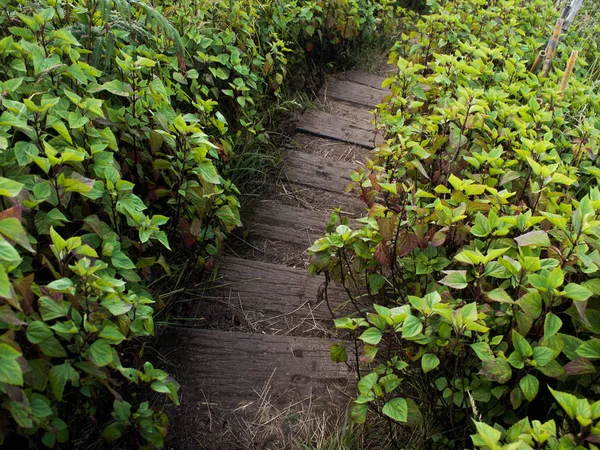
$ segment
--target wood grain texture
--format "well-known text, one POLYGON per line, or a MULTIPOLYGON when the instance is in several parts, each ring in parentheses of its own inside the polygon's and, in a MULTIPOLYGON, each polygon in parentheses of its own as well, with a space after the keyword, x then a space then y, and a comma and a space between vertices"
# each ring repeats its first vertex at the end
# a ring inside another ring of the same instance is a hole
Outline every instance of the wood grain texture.
POLYGON ((184 388, 183 399, 186 404, 208 403, 220 409, 236 408, 256 401, 260 392, 267 387, 272 395, 271 402, 280 407, 303 401, 310 397, 315 404, 346 404, 343 396, 334 394, 337 386, 343 390, 355 376, 345 365, 333 363, 330 358, 329 348, 335 341, 319 338, 267 335, 172 327, 169 331, 161 336, 161 349, 175 364, 176 379, 184 388))
POLYGON ((363 121, 357 121, 335 116, 326 112, 314 110, 308 110, 303 114, 298 123, 297 130, 353 144, 357 144, 370 149, 374 148, 376 144, 382 142, 382 138, 376 134, 373 126, 363 121))
POLYGON ((387 92, 381 87, 387 76, 378 75, 356 70, 354 70, 335 75, 335 78, 340 80, 353 82, 359 84, 367 86, 372 88, 381 90, 384 96, 387 92))
POLYGON ((359 145, 351 144, 306 133, 298 132, 294 136, 290 141, 285 144, 286 150, 295 151, 300 151, 312 154, 333 160, 338 160, 350 162, 364 162, 369 152, 369 150, 359 145))
POLYGON ((341 161, 337 161, 301 152, 288 152, 284 159, 284 169, 286 177, 289 182, 297 184, 311 186, 320 189, 337 193, 343 193, 351 180, 350 176, 350 172, 358 167, 357 164, 341 161))
POLYGON ((269 239, 277 240, 307 247, 324 234, 326 224, 329 218, 329 214, 325 212, 305 209, 287 205, 273 201, 260 201, 255 206, 251 215, 251 233, 269 239))
MULTIPOLYGON (((288 318, 324 320, 331 321, 331 315, 324 300, 322 289, 324 278, 312 276, 307 270, 279 265, 230 257, 225 257, 222 262, 219 279, 212 283, 212 287, 203 297, 204 301, 217 300, 229 302, 232 309, 242 311, 246 314, 251 314, 253 319, 266 321, 284 315, 288 318)), ((328 291, 330 306, 335 309, 346 300, 343 290, 330 284, 328 291)))
POLYGON ((348 81, 334 79, 324 85, 319 95, 324 98, 330 98, 338 100, 366 106, 370 108, 374 108, 384 100, 385 96, 390 93, 384 90, 348 81))

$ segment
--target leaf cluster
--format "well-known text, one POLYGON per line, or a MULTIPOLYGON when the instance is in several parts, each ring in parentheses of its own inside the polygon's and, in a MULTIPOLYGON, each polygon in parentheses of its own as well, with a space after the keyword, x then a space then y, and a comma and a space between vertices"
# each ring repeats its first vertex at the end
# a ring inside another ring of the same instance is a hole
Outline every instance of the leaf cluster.
MULTIPOLYGON (((402 36, 389 58, 399 71, 384 83, 392 92, 380 107, 380 129, 387 139, 351 177, 369 212, 356 231, 334 214, 327 235, 310 247, 312 271, 326 271, 329 277, 345 285, 357 317, 336 320, 336 326, 362 342, 360 380, 369 377, 369 389, 360 389, 352 417, 365 422, 369 410, 405 424, 407 407, 399 415, 392 406, 411 399, 426 414, 451 425, 451 436, 434 426, 431 445, 469 445, 462 437, 476 432, 473 443, 495 449, 472 424, 471 418, 502 430, 518 423, 523 434, 540 432, 541 423, 565 420, 564 442, 592 446, 598 441, 592 413, 582 429, 562 403, 551 395, 552 389, 578 397, 596 396, 599 325, 599 226, 600 189, 596 159, 598 152, 600 98, 591 86, 573 77, 562 94, 559 87, 569 50, 587 45, 576 33, 564 37, 549 78, 542 78, 528 70, 556 17, 550 1, 473 1, 429 2, 432 13, 422 18, 411 33, 402 36)), ((537 448, 529 438, 513 448, 537 448)), ((585 67, 593 59, 590 53, 578 63, 585 67)), ((336 360, 345 360, 345 353, 337 349, 336 360)))

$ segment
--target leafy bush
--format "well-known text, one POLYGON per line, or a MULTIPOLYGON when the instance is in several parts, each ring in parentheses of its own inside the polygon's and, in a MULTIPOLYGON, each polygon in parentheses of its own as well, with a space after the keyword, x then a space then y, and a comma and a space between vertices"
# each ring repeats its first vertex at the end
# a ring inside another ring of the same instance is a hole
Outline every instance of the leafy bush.
MULTIPOLYGON (((369 409, 401 424, 417 424, 428 418, 429 447, 468 447, 473 417, 477 420, 474 445, 500 449, 499 441, 506 438, 507 448, 559 448, 598 443, 597 414, 584 397, 596 397, 600 388, 595 360, 599 359, 600 317, 599 239, 600 175, 597 165, 600 99, 590 84, 572 78, 564 94, 558 88, 570 49, 588 46, 578 65, 583 68, 599 54, 574 32, 564 40, 550 78, 542 78, 528 70, 557 17, 550 1, 472 0, 429 4, 433 13, 419 21, 411 34, 402 36, 390 58, 400 72, 386 81, 392 93, 380 109, 382 130, 388 138, 351 177, 369 211, 360 229, 353 230, 334 213, 326 235, 311 246, 312 271, 326 271, 328 278, 342 282, 357 310, 356 317, 336 318, 336 325, 361 343, 358 391, 352 414, 355 421, 365 422, 369 409)), ((333 360, 347 361, 346 348, 332 347, 333 360)))
POLYGON ((238 145, 263 132, 260 116, 288 73, 288 41, 339 42, 380 26, 373 14, 386 14, 394 9, 369 0, 338 2, 325 0, 305 6, 275 2, 162 2, 156 9, 139 0, 54 1, 0 0, 0 102, 0 330, 0 444, 16 444, 21 436, 33 446, 36 439, 48 447, 81 437, 83 427, 111 420, 103 435, 109 441, 126 438, 132 444, 160 448, 169 425, 165 414, 152 410, 148 388, 178 403, 177 384, 165 372, 144 361, 143 353, 131 348, 132 343, 153 334, 154 297, 146 285, 166 272, 176 269, 169 242, 177 244, 177 254, 185 253, 201 271, 214 265, 229 231, 239 224, 239 190, 224 175, 238 145))

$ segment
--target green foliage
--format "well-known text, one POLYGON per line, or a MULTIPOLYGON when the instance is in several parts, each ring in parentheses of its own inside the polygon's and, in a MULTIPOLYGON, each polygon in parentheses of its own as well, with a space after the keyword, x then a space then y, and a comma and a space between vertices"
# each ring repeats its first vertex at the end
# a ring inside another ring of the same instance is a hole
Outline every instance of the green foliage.
POLYGON ((363 423, 370 409, 407 425, 409 420, 400 400, 415 400, 420 410, 454 430, 432 429, 430 447, 468 446, 466 429, 477 419, 475 445, 499 449, 505 427, 517 426, 505 448, 542 448, 541 435, 554 436, 555 442, 592 445, 598 440, 594 414, 585 413, 583 429, 553 391, 568 392, 572 398, 598 395, 596 360, 600 358, 599 243, 600 173, 597 168, 600 98, 591 86, 573 77, 563 95, 558 89, 570 50, 586 47, 586 55, 577 63, 585 67, 598 53, 575 33, 563 38, 551 77, 541 78, 527 70, 549 34, 556 15, 551 2, 510 0, 429 2, 432 11, 397 43, 389 59, 399 70, 384 83, 393 92, 380 107, 381 129, 387 139, 351 177, 369 211, 360 228, 352 231, 344 221, 337 227, 335 214, 326 235, 310 247, 312 271, 326 271, 331 278, 344 284, 358 313, 354 318, 336 319, 336 326, 363 342, 359 384, 352 417, 363 423), (558 432, 553 421, 562 423, 558 432))
POLYGON ((147 283, 176 268, 171 249, 191 259, 194 273, 213 267, 229 232, 240 224, 238 190, 227 174, 236 149, 250 139, 265 139, 261 116, 275 97, 292 63, 301 65, 304 54, 354 39, 383 28, 394 14, 394 5, 367 0, 344 2, 324 0, 300 6, 293 2, 215 2, 211 1, 161 2, 155 7, 141 0, 42 1, 0 0, 0 103, 0 405, 0 445, 18 441, 17 436, 52 447, 70 441, 70 425, 111 422, 104 430, 105 439, 161 449, 169 425, 165 414, 151 410, 147 398, 151 390, 178 404, 177 383, 165 372, 144 361, 141 351, 130 351, 133 341, 153 334, 154 299, 147 283))

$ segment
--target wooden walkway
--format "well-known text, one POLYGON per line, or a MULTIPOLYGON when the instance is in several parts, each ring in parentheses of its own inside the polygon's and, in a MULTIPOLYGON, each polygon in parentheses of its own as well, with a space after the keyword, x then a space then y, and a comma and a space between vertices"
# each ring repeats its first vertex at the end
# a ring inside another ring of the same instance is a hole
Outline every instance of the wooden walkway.
MULTIPOLYGON (((337 206, 352 218, 365 210, 355 195, 345 193, 350 173, 381 140, 371 123, 371 111, 388 93, 380 88, 385 77, 354 71, 331 78, 321 90, 320 108, 306 111, 299 120, 295 135, 282 150, 284 159, 280 179, 245 218, 247 245, 236 255, 225 258, 218 279, 197 293, 199 327, 171 327, 161 339, 161 351, 172 364, 171 370, 182 386, 182 406, 172 419, 174 429, 185 429, 189 436, 178 448, 242 449, 247 448, 288 448, 286 441, 293 433, 294 417, 304 420, 317 413, 336 414, 345 413, 355 376, 345 365, 331 362, 328 348, 336 341, 329 311, 322 294, 322 279, 313 277, 306 271, 307 259, 306 250, 324 231, 330 212, 337 206)), ((346 297, 341 291, 329 288, 330 307, 344 310, 346 297)))

